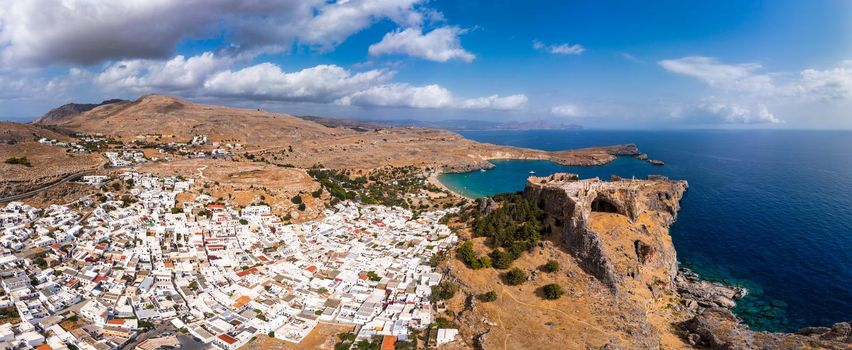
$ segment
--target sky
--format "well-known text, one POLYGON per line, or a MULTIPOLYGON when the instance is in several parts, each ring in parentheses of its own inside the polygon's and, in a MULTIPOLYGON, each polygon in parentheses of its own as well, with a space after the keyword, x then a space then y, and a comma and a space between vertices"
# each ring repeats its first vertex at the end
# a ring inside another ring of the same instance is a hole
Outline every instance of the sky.
POLYGON ((547 120, 604 129, 749 128, 852 129, 852 0, 799 0, 743 1, 715 0, 606 1, 306 0, 271 1, 255 0, 0 0, 0 120, 30 121, 54 107, 70 102, 91 103, 113 98, 135 99, 149 93, 167 94, 197 102, 263 109, 291 114, 366 119, 478 120, 501 121, 547 120))

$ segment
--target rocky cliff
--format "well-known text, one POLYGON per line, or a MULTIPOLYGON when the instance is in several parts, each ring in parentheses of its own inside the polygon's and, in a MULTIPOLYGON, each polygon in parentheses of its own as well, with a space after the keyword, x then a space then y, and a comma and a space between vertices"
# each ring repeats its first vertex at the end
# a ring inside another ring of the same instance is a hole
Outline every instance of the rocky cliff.
POLYGON ((580 181, 574 174, 557 174, 547 177, 532 177, 528 179, 525 196, 540 206, 548 215, 548 223, 553 231, 559 233, 564 247, 576 258, 583 269, 616 292, 621 288, 626 278, 644 280, 652 284, 659 280, 671 287, 677 272, 676 254, 667 234, 668 227, 676 218, 680 200, 688 186, 687 181, 671 181, 662 177, 656 177, 646 180, 619 180, 606 182, 595 179, 580 181), (605 222, 622 219, 628 224, 613 228, 605 222), (616 215, 609 217, 595 213, 616 215))
POLYGON ((644 180, 629 180, 614 178, 611 182, 597 179, 580 180, 574 174, 556 174, 548 177, 530 177, 523 195, 544 210, 547 215, 546 223, 557 236, 563 249, 573 256, 581 269, 611 289, 611 297, 622 303, 631 304, 643 311, 619 315, 623 320, 644 324, 649 331, 638 337, 634 336, 630 345, 621 344, 611 348, 640 348, 771 349, 852 349, 852 326, 844 321, 829 327, 808 327, 794 334, 758 332, 748 329, 730 310, 747 291, 743 289, 703 280, 689 270, 678 270, 676 253, 667 230, 676 218, 680 201, 688 186, 686 181, 673 181, 661 176, 652 176, 644 180), (682 344, 665 339, 671 336, 679 338, 682 344))

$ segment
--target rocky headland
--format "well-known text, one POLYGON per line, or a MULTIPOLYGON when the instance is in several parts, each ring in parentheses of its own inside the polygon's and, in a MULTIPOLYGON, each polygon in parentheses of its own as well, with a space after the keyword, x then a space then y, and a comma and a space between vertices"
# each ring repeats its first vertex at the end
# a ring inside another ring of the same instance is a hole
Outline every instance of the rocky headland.
MULTIPOLYGON (((640 180, 614 178, 611 182, 594 179, 581 180, 574 174, 557 174, 547 177, 529 177, 523 196, 546 212, 545 223, 550 233, 548 239, 516 261, 516 265, 530 272, 530 280, 526 285, 511 287, 490 280, 491 271, 473 271, 453 262, 445 269, 459 284, 467 298, 456 300, 456 319, 469 346, 487 349, 690 349, 849 349, 852 344, 849 323, 839 323, 830 328, 820 327, 804 329, 795 334, 757 332, 750 330, 730 311, 748 290, 703 280, 690 270, 679 269, 676 252, 668 232, 680 208, 680 201, 688 187, 688 182, 655 176, 640 180), (548 283, 558 283, 566 289, 566 296, 557 300, 543 300, 538 296, 541 286, 548 283), (560 274, 542 274, 535 268, 548 259, 559 259, 560 274), (471 297, 488 290, 498 290, 500 296, 496 301, 485 303, 471 297)), ((484 199, 479 210, 487 210, 495 204, 484 199)))

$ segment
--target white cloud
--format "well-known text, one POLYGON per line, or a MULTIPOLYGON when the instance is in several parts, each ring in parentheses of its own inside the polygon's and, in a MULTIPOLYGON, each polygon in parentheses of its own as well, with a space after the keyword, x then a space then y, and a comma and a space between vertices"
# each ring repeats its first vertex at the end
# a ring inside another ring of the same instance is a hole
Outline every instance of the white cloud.
POLYGON ((397 30, 386 34, 380 42, 370 46, 368 50, 371 56, 402 54, 438 62, 444 62, 455 59, 470 62, 476 57, 462 48, 458 36, 466 31, 457 27, 445 26, 424 34, 420 28, 408 28, 401 31, 397 30))
POLYGON ((803 70, 800 74, 801 78, 795 87, 796 93, 819 100, 837 100, 852 97, 852 61, 846 61, 841 66, 825 70, 809 69, 803 70))
POLYGON ((231 57, 220 57, 208 51, 200 55, 187 58, 181 55, 176 56, 168 61, 148 60, 139 59, 119 61, 110 65, 95 78, 95 84, 112 89, 127 89, 133 91, 176 91, 196 88, 204 83, 211 74, 224 69, 234 63, 235 59, 231 57))
POLYGON ((534 49, 546 52, 553 54, 566 55, 578 55, 584 52, 586 49, 582 46, 578 44, 574 44, 572 45, 567 43, 546 45, 540 41, 536 40, 533 43, 533 47, 534 49))
POLYGON ((487 97, 483 97, 463 100, 459 103, 459 108, 470 109, 482 109, 505 110, 516 110, 524 107, 528 101, 527 95, 519 94, 507 96, 502 97, 498 95, 492 95, 487 97))
POLYGON ((335 65, 320 65, 287 74, 276 65, 269 63, 262 63, 235 71, 228 70, 217 73, 209 78, 203 85, 203 93, 210 95, 224 97, 236 97, 252 99, 279 101, 310 102, 330 102, 345 96, 384 82, 393 76, 393 72, 382 70, 372 70, 355 74, 345 69, 335 65))
POLYGON ((505 110, 514 110, 524 107, 527 102, 526 95, 500 96, 496 95, 467 99, 457 98, 447 89, 439 85, 415 86, 403 83, 390 83, 396 72, 388 69, 374 69, 356 73, 337 65, 319 65, 292 72, 286 72, 279 66, 268 62, 237 69, 230 68, 238 59, 208 52, 192 57, 177 56, 169 60, 124 60, 110 65, 92 79, 97 86, 107 91, 130 91, 136 93, 162 92, 166 91, 186 96, 197 96, 244 99, 277 102, 335 103, 339 105, 350 105, 370 107, 437 108, 505 110))
MULTIPOLYGON (((353 34, 383 19, 388 19, 402 26, 418 26, 424 19, 424 14, 414 7, 423 0, 350 0, 331 3, 321 0, 275 1, 204 0, 0 0, 0 57, 6 65, 37 67, 52 64, 76 64, 89 65, 112 59, 167 58, 182 40, 193 38, 217 38, 224 33, 228 33, 226 38, 234 50, 253 50, 268 51, 287 50, 294 42, 326 50, 332 48, 353 34)), ((424 9, 426 17, 435 17, 431 10, 424 9)))
POLYGON ((400 25, 413 26, 421 24, 424 15, 414 10, 413 6, 422 0, 348 0, 326 5, 321 7, 318 15, 310 20, 304 27, 304 32, 298 35, 303 42, 319 44, 329 48, 335 46, 351 35, 367 27, 374 22, 382 18, 388 18, 400 25))
POLYGON ((716 58, 700 56, 690 56, 677 59, 662 60, 657 63, 666 70, 676 73, 693 77, 701 80, 713 87, 734 91, 740 91, 761 94, 773 93, 775 89, 771 75, 757 73, 763 67, 757 63, 727 64, 720 63, 716 58))
POLYGON ((695 124, 777 124, 784 123, 784 121, 775 116, 765 105, 759 104, 748 106, 738 103, 732 103, 711 98, 707 98, 697 105, 673 111, 672 115, 677 118, 681 119, 688 123, 695 124))
POLYGON ((446 108, 451 106, 453 102, 453 97, 449 90, 438 85, 412 86, 405 84, 388 84, 369 88, 338 100, 338 104, 343 105, 354 105, 361 106, 431 108, 446 108))
POLYGON ((699 79, 711 87, 710 97, 706 97, 692 107, 688 107, 676 113, 693 121, 749 124, 764 123, 783 123, 785 118, 777 116, 769 110, 780 110, 785 117, 797 118, 796 113, 806 110, 841 108, 844 104, 840 101, 852 101, 852 62, 844 62, 836 67, 825 69, 808 68, 797 73, 781 72, 764 72, 764 68, 758 63, 725 64, 715 58, 700 56, 691 56, 681 58, 658 61, 660 66, 669 71, 699 79))
POLYGON ((406 84, 386 84, 361 91, 340 99, 336 102, 341 105, 353 105, 369 107, 398 107, 421 108, 448 108, 471 109, 512 110, 519 109, 526 105, 528 98, 524 95, 514 95, 502 97, 495 95, 485 97, 469 99, 458 99, 447 89, 438 85, 414 86, 406 84))
POLYGON ((577 117, 582 116, 582 112, 579 107, 573 104, 564 104, 562 105, 558 105, 551 108, 551 114, 559 116, 568 117, 577 117))

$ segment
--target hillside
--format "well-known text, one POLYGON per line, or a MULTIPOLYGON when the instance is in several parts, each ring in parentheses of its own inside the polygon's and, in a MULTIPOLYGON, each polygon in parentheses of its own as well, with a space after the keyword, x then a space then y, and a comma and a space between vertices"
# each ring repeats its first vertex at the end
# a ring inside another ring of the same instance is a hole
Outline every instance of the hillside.
POLYGON ((334 135, 336 131, 324 126, 287 115, 253 110, 196 104, 168 96, 156 95, 146 95, 134 101, 125 101, 99 106, 88 111, 59 119, 40 119, 37 124, 54 126, 66 129, 94 134, 99 133, 116 137, 126 142, 138 139, 143 139, 145 135, 161 135, 163 142, 185 142, 195 135, 208 135, 211 140, 218 141, 232 140, 237 143, 260 145, 277 143, 285 139, 303 139, 334 135))
MULTIPOLYGON (((522 197, 543 211, 543 241, 521 254, 510 266, 525 272, 526 277, 519 283, 511 284, 504 270, 486 267, 476 269, 457 259, 450 259, 441 265, 458 287, 458 292, 446 303, 448 310, 443 316, 460 326, 465 342, 452 349, 716 349, 848 349, 852 340, 849 323, 837 323, 832 328, 818 327, 804 329, 795 334, 753 332, 743 325, 730 310, 746 291, 702 280, 690 272, 678 269, 676 253, 668 229, 676 221, 681 199, 687 189, 686 181, 675 181, 654 175, 645 180, 618 180, 580 179, 574 174, 556 174, 547 177, 529 177, 522 197), (559 285, 565 293, 551 301, 546 298, 543 289, 548 283, 559 285), (543 268, 548 261, 557 262, 556 269, 549 271, 543 268), (482 296, 489 291, 496 293, 492 299, 484 301, 482 296)), ((492 249, 486 237, 472 237, 475 254, 482 256, 492 249)), ((506 203, 496 199, 487 205, 472 209, 485 214, 506 203)))
POLYGON ((127 102, 119 99, 110 99, 97 104, 87 104, 69 103, 53 109, 48 112, 37 119, 34 123, 52 123, 59 122, 71 116, 79 114, 93 109, 100 106, 110 104, 122 102, 127 102))
POLYGON ((68 175, 97 167, 101 161, 101 157, 96 154, 75 154, 67 152, 65 148, 38 143, 38 139, 45 138, 66 142, 73 139, 65 135, 34 125, 5 122, 0 122, 0 167, 0 198, 10 195, 19 193, 54 182, 68 175), (27 164, 10 164, 6 162, 13 158, 23 158, 27 159, 27 164))
POLYGON ((198 104, 163 95, 146 95, 135 101, 102 105, 91 110, 64 118, 40 120, 37 124, 92 134, 98 133, 117 138, 125 142, 142 141, 159 143, 186 142, 195 135, 207 135, 211 142, 241 144, 245 153, 264 162, 305 168, 320 164, 331 168, 368 169, 387 165, 402 166, 411 165, 457 171, 491 167, 487 160, 496 158, 549 159, 569 165, 600 165, 613 160, 615 154, 639 154, 634 145, 557 152, 553 153, 521 148, 478 143, 448 131, 418 128, 395 128, 369 129, 324 126, 316 122, 284 114, 219 106, 198 104))

